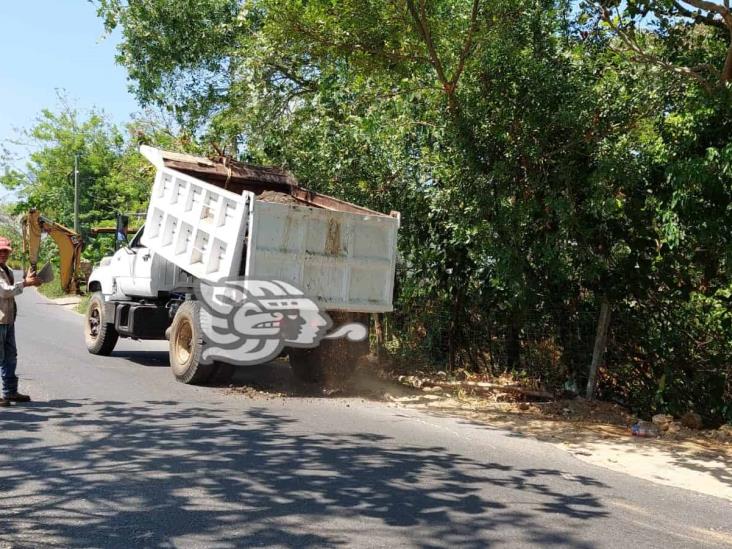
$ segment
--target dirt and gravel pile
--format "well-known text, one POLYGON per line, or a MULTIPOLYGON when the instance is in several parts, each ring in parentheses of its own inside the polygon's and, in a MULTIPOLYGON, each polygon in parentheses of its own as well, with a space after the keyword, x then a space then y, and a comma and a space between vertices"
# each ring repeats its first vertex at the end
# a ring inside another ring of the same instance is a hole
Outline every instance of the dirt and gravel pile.
POLYGON ((560 422, 564 425, 581 429, 589 425, 602 425, 614 428, 608 431, 622 437, 638 435, 648 438, 657 438, 670 441, 683 440, 697 441, 714 445, 732 445, 732 425, 724 425, 716 429, 705 429, 701 416, 691 411, 678 418, 662 414, 647 418, 640 418, 619 404, 599 401, 589 401, 581 397, 557 399, 542 387, 523 385, 510 375, 493 378, 485 376, 467 376, 463 374, 449 378, 443 371, 433 375, 421 373, 414 375, 392 375, 393 381, 432 397, 429 407, 449 407, 480 412, 484 414, 512 415, 528 420, 560 422))
POLYGON ((293 205, 304 205, 290 194, 271 190, 267 190, 257 195, 257 199, 260 200, 272 203, 286 204, 293 205))
POLYGON ((520 432, 550 441, 573 441, 589 437, 618 440, 638 439, 633 434, 633 426, 640 424, 645 429, 644 438, 670 444, 688 443, 701 445, 707 448, 732 450, 732 426, 724 426, 718 429, 698 429, 701 419, 688 414, 682 418, 660 415, 649 418, 639 418, 629 410, 615 403, 586 400, 582 398, 556 399, 540 386, 525 386, 510 376, 491 378, 474 376, 419 373, 407 376, 381 369, 373 362, 363 365, 350 381, 336 388, 327 388, 297 381, 292 374, 287 360, 281 359, 268 365, 237 369, 236 377, 223 388, 227 393, 254 399, 293 398, 356 398, 386 402, 399 406, 417 407, 439 413, 462 416, 490 425, 520 432))

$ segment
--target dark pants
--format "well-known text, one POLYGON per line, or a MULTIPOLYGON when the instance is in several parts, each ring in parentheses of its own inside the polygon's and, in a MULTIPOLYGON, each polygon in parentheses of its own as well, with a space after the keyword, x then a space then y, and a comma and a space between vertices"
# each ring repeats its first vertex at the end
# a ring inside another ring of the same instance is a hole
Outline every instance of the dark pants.
POLYGON ((0 371, 2 378, 2 396, 5 397, 18 393, 18 379, 16 375, 17 354, 14 324, 0 324, 0 371))

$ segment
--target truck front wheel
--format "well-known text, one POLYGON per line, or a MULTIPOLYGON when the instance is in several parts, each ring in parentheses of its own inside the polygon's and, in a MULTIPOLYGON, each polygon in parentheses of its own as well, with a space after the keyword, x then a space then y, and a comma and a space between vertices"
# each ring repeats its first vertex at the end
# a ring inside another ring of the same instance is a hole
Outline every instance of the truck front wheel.
POLYGON ((92 354, 105 356, 110 354, 114 348, 118 340, 118 335, 112 322, 104 316, 104 298, 102 292, 96 292, 91 296, 86 315, 85 324, 85 340, 88 351, 92 354))
POLYGON ((203 341, 200 323, 200 304, 194 301, 187 301, 178 308, 170 329, 169 348, 170 365, 176 380, 188 384, 201 384, 207 382, 214 372, 216 367, 215 363, 207 364, 200 363, 203 349, 203 341))

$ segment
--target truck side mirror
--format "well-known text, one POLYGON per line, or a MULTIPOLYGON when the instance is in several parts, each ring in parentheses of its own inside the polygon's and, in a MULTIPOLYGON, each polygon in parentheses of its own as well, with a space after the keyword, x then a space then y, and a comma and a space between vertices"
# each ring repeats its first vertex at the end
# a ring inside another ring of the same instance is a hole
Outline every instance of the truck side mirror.
POLYGON ((127 241, 129 218, 127 215, 117 214, 116 224, 115 239, 115 248, 116 250, 120 245, 127 246, 127 241))

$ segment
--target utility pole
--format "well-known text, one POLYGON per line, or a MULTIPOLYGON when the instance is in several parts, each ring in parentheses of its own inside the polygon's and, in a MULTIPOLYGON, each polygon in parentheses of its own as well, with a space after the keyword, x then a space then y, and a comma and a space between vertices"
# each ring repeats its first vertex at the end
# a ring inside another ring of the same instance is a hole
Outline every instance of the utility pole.
POLYGON ((79 175, 78 162, 79 156, 77 152, 74 158, 74 231, 78 234, 80 233, 79 220, 79 175))

